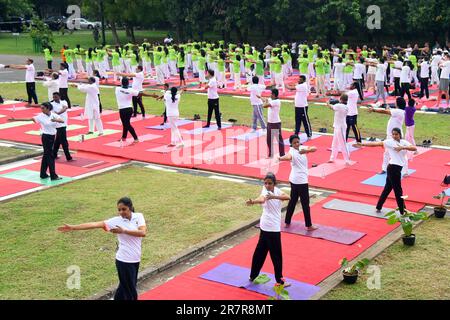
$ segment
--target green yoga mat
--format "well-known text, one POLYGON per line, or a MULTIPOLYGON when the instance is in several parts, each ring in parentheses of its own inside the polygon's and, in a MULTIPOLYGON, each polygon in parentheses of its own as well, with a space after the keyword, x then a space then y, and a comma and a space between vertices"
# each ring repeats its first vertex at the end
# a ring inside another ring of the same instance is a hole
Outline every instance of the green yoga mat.
MULTIPOLYGON (((85 126, 79 125, 68 125, 66 131, 71 131, 83 128, 85 128, 85 126)), ((31 130, 24 133, 31 135, 41 135, 40 130, 31 130)))
MULTIPOLYGON (((107 130, 104 130, 103 136, 105 136, 121 132, 122 131, 110 129, 105 129, 107 130)), ((94 139, 99 137, 98 134, 99 133, 93 133, 95 134, 84 135, 84 141, 94 139)), ((80 140, 80 136, 82 135, 77 135, 68 138, 69 141, 74 141, 79 142, 80 140)), ((101 135, 100 137, 102 137, 101 135)))
POLYGON ((39 172, 26 169, 22 169, 14 171, 4 174, 0 175, 0 177, 17 180, 33 183, 49 186, 56 185, 68 182, 73 180, 73 178, 60 176, 63 179, 53 181, 49 178, 45 179, 40 179, 40 174, 39 172))

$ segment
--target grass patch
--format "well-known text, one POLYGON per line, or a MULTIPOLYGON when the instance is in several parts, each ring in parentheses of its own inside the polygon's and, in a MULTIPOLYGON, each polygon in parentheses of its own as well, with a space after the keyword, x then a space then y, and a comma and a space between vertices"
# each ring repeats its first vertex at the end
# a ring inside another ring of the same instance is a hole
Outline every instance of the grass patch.
POLYGON ((206 239, 258 217, 261 211, 260 207, 245 207, 244 200, 259 193, 261 187, 224 181, 212 181, 207 178, 183 174, 162 172, 133 166, 30 195, 0 204, 0 239, 2 244, 0 248, 0 299, 77 299, 87 297, 118 282, 114 262, 116 247, 116 237, 101 230, 85 231, 63 234, 56 231, 57 227, 64 223, 75 224, 90 221, 100 221, 116 215, 116 201, 124 195, 131 196, 137 211, 144 214, 148 227, 148 236, 143 240, 141 269, 158 264, 206 239), (65 269, 73 265, 79 266, 81 271, 81 290, 70 290, 65 287, 69 276, 65 269))
POLYGON ((450 294, 448 280, 450 276, 450 262, 448 258, 450 254, 450 239, 447 234, 450 227, 450 218, 440 219, 432 218, 417 227, 414 232, 417 236, 415 247, 405 247, 400 239, 370 263, 381 267, 381 289, 368 290, 366 282, 371 275, 364 272, 355 285, 340 284, 321 299, 330 300, 396 300, 400 299, 425 300, 450 299, 450 294))
MULTIPOLYGON (((433 143, 441 145, 450 145, 449 117, 445 115, 438 115, 416 114, 415 117, 416 122, 415 133, 416 142, 420 142, 426 139, 432 139, 433 143)), ((233 98, 232 96, 222 95, 220 99, 221 109, 222 114, 225 121, 231 118, 238 119, 238 124, 251 125, 252 110, 248 99, 233 98)), ((386 127, 389 117, 385 115, 370 113, 361 108, 358 118, 359 127, 364 138, 370 136, 381 138, 386 138, 386 127)), ((202 119, 206 119, 207 113, 207 99, 205 95, 188 94, 183 95, 180 105, 180 113, 181 117, 192 118, 197 113, 201 115, 202 119)), ((309 112, 311 124, 314 131, 318 131, 319 128, 326 127, 331 133, 333 122, 333 112, 323 106, 314 105, 309 108, 309 112)), ((25 84, 0 84, 0 92, 9 99, 20 98, 26 98, 25 84)), ((290 102, 283 102, 280 115, 283 127, 293 129, 295 126, 294 104, 290 102)), ((117 110, 117 105, 112 88, 101 88, 101 94, 102 104, 105 109, 117 110)), ((144 98, 144 103, 148 114, 160 115, 164 109, 163 104, 152 98, 144 98)), ((75 88, 70 88, 69 93, 72 103, 84 105, 85 99, 85 95, 81 93, 75 88)), ((42 100, 47 98, 47 89, 39 83, 36 84, 38 97, 42 100)), ((350 136, 353 136, 352 131, 350 136)))
POLYGON ((36 151, 20 149, 15 148, 11 147, 0 147, 0 161, 8 159, 11 159, 15 157, 30 154, 35 153, 36 151))

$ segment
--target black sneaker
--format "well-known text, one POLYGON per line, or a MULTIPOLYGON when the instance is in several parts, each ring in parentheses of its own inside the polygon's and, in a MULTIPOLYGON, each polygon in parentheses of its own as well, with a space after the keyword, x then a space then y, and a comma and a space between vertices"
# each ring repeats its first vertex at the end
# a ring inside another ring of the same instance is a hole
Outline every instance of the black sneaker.
POLYGON ((53 181, 62 180, 62 178, 58 176, 54 177, 52 177, 51 180, 53 181))
POLYGON ((46 179, 50 177, 49 175, 44 175, 46 176, 40 176, 40 179, 46 179))

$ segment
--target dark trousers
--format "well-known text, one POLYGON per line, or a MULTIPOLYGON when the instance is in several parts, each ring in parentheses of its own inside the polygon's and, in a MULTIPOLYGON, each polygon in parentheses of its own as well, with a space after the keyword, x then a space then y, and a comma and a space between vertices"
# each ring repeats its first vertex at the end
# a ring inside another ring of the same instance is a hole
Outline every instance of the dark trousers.
POLYGON ((387 168, 387 174, 386 183, 383 191, 380 197, 376 206, 377 210, 381 210, 383 205, 391 191, 394 190, 396 200, 400 213, 403 214, 405 206, 404 201, 402 197, 403 193, 401 185, 401 176, 402 166, 389 164, 387 168))
POLYGON ((250 278, 252 281, 258 276, 265 261, 268 252, 269 252, 274 268, 275 278, 278 283, 283 283, 282 268, 282 257, 281 236, 281 232, 269 232, 261 230, 259 240, 254 252, 252 260, 252 264, 250 278))
POLYGON ((429 78, 420 78, 420 98, 421 98, 425 95, 428 100, 429 97, 429 90, 428 86, 429 78))
POLYGON ((184 67, 180 67, 179 70, 179 75, 180 81, 184 81, 185 80, 184 73, 184 69, 185 69, 184 67))
POLYGON ((114 296, 114 300, 137 300, 138 297, 136 288, 139 268, 139 263, 127 263, 120 261, 116 259, 116 268, 118 273, 119 281, 119 285, 116 291, 114 296))
POLYGON ((71 160, 72 158, 69 151, 69 145, 67 139, 66 127, 59 127, 61 128, 57 128, 57 133, 55 139, 55 141, 53 147, 53 158, 57 159, 56 158, 60 147, 62 145, 65 156, 67 160, 71 160))
POLYGON ((51 179, 57 178, 57 175, 55 171, 55 160, 53 156, 53 147, 55 139, 55 135, 42 134, 41 138, 43 149, 43 155, 41 163, 40 176, 41 178, 45 178, 48 177, 47 173, 47 169, 49 169, 51 179))
POLYGON ((67 102, 68 106, 68 108, 71 108, 71 104, 70 100, 68 96, 68 88, 60 88, 59 91, 61 100, 65 100, 67 102))
POLYGON ((356 88, 359 94, 360 99, 363 100, 364 100, 363 89, 363 81, 365 80, 361 79, 353 79, 357 84, 356 88))
POLYGON ((347 141, 349 136, 350 128, 352 128, 355 138, 358 141, 356 142, 361 142, 361 135, 359 129, 357 125, 357 115, 353 115, 351 116, 347 116, 346 119, 347 128, 346 131, 346 141, 347 141))
POLYGON ((26 87, 28 98, 28 103, 31 104, 33 100, 35 104, 38 104, 38 99, 36 93, 35 82, 28 82, 26 83, 26 87))
POLYGON ((394 94, 395 96, 399 96, 401 92, 400 78, 396 77, 394 77, 394 94))
POLYGON ((411 99, 410 87, 410 83, 401 83, 401 89, 400 96, 403 97, 404 97, 405 92, 406 93, 408 97, 408 99, 411 99))
POLYGON ((163 119, 164 117, 163 123, 166 123, 167 121, 167 114, 166 109, 165 107, 163 114, 163 119))
POLYGON ((298 135, 300 131, 302 122, 305 129, 305 131, 308 137, 312 137, 312 132, 309 118, 308 113, 308 108, 307 106, 303 108, 301 107, 295 107, 295 134, 298 135))
POLYGON ((219 105, 219 99, 208 99, 208 111, 207 126, 210 126, 210 124, 212 116, 213 111, 214 111, 217 124, 217 128, 221 128, 221 119, 219 105))
POLYGON ((47 61, 47 65, 48 69, 52 69, 52 61, 47 61))
POLYGON ((124 141, 127 137, 129 131, 135 140, 138 140, 137 134, 132 126, 130 121, 133 113, 133 109, 131 108, 129 108, 119 109, 120 117, 123 127, 123 131, 122 138, 124 141))
POLYGON ((99 112, 102 113, 102 104, 100 98, 100 94, 98 94, 99 104, 99 112))
POLYGON ((305 221, 305 226, 308 227, 312 226, 310 211, 309 184, 296 184, 290 183, 291 187, 290 196, 290 201, 289 201, 285 218, 285 223, 290 224, 293 216, 298 199, 300 198, 301 203, 305 221))
POLYGON ((137 116, 137 109, 138 105, 139 105, 142 116, 145 117, 145 109, 142 100, 142 96, 140 95, 136 96, 134 96, 132 97, 133 109, 133 117, 137 116))
POLYGON ((284 156, 285 154, 285 147, 281 129, 281 122, 279 123, 268 123, 267 126, 267 143, 269 151, 268 157, 272 157, 273 156, 272 151, 272 145, 273 137, 277 138, 279 147, 279 152, 280 156, 284 156))

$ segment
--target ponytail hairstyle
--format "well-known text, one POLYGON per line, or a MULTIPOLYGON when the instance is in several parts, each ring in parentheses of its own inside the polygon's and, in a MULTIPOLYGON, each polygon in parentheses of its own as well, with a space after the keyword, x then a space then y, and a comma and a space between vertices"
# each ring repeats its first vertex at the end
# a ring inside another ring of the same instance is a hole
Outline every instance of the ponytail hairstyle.
POLYGON ((53 52, 53 50, 51 46, 49 44, 47 47, 49 50, 50 54, 54 53, 53 52))
POLYGON ((100 74, 98 70, 93 70, 94 77, 95 76, 99 78, 101 78, 100 74))
POLYGON ((177 87, 173 87, 170 89, 171 93, 171 98, 173 103, 175 103, 176 99, 177 91, 178 91, 177 87))
POLYGON ((88 51, 88 55, 89 59, 92 59, 92 53, 93 49, 91 48, 89 48, 88 51))
POLYGON ((165 46, 163 49, 164 52, 167 56, 169 53, 168 48, 165 46))
POLYGON ((117 47, 116 45, 115 50, 119 55, 120 59, 122 57, 121 50, 120 50, 118 45, 117 47))
POLYGON ((275 174, 271 172, 268 172, 264 178, 263 180, 269 179, 270 181, 271 179, 275 186, 277 183, 277 182, 275 174))
POLYGON ((185 59, 185 53, 183 48, 181 47, 179 50, 181 58, 181 62, 182 60, 184 63, 185 59))
POLYGON ((279 57, 278 58, 281 62, 283 65, 285 63, 283 58, 281 54, 277 56, 279 57))
POLYGON ((200 52, 201 56, 204 57, 206 56, 206 53, 204 49, 201 49, 200 52))
POLYGON ((135 212, 135 210, 132 201, 129 197, 123 197, 118 200, 117 205, 120 204, 122 204, 126 206, 131 210, 129 211, 135 212))
POLYGON ((259 59, 264 62, 264 54, 261 52, 259 55, 259 59))

